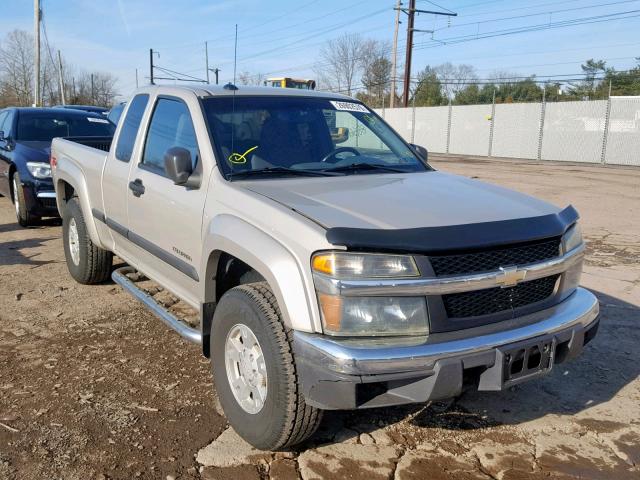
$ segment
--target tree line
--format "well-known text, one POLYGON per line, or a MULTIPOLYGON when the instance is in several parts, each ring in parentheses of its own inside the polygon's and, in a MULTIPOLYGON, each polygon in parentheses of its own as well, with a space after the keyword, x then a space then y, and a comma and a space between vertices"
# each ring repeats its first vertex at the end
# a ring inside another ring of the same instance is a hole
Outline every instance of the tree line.
MULTIPOLYGON (((427 65, 419 71, 412 83, 409 102, 418 106, 446 105, 450 102, 456 105, 481 104, 495 103, 538 102, 544 97, 549 101, 608 99, 610 83, 612 95, 640 95, 640 57, 638 57, 636 66, 627 71, 618 71, 603 60, 588 59, 582 66, 582 80, 562 84, 554 81, 542 81, 534 75, 525 78, 509 72, 495 72, 486 79, 481 79, 474 67, 466 64, 455 65, 449 62, 434 66, 427 65)), ((319 58, 314 68, 319 88, 355 96, 369 105, 378 107, 390 104, 392 77, 391 49, 388 43, 365 38, 358 34, 346 34, 336 39, 330 40, 321 48, 319 58)), ((400 91, 402 78, 398 78, 396 91, 400 91)), ((396 92, 396 106, 401 101, 396 92)), ((398 65, 399 72, 402 66, 398 65)))
MULTIPOLYGON (((22 30, 13 30, 0 43, 0 108, 8 106, 31 106, 34 100, 34 41, 32 35, 22 30)), ((96 71, 91 72, 76 68, 66 62, 63 57, 62 62, 63 90, 67 104, 85 104, 109 107, 113 105, 117 96, 116 87, 117 80, 111 73, 96 71)), ((48 106, 57 105, 62 103, 59 85, 58 63, 55 49, 43 47, 41 51, 40 86, 43 105, 48 106)))

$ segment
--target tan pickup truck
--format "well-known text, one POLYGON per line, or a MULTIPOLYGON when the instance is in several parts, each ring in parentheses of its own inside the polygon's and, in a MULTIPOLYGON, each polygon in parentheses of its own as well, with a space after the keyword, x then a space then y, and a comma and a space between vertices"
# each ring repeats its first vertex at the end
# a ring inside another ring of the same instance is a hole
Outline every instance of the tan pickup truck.
POLYGON ((467 383, 480 390, 500 390, 549 373, 554 365, 577 356, 598 331, 598 301, 579 285, 584 249, 577 213, 571 206, 563 209, 510 190, 433 170, 424 148, 408 144, 375 113, 356 100, 327 92, 227 86, 196 88, 152 86, 138 90, 129 100, 113 139, 53 140, 51 161, 57 204, 63 218, 64 249, 70 274, 81 283, 98 283, 113 278, 186 339, 202 344, 203 354, 211 359, 216 389, 229 423, 249 442, 261 449, 283 449, 307 439, 319 425, 322 410, 369 408, 455 397, 467 383), (193 328, 161 306, 135 284, 143 274, 201 312, 199 328, 193 328), (131 265, 112 271, 113 253, 131 265))

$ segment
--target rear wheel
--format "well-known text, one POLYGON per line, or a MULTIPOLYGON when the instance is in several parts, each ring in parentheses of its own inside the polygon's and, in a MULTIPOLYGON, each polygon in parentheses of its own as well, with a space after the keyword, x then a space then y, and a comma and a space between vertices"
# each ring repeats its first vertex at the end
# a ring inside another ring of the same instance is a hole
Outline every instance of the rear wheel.
POLYGON ((23 227, 33 226, 39 219, 39 217, 32 215, 28 210, 19 175, 16 171, 12 178, 12 198, 18 223, 23 227))
POLYGON ((88 233, 80 205, 77 197, 73 197, 67 203, 63 218, 63 240, 66 262, 71 276, 78 282, 82 284, 91 284, 103 282, 109 278, 112 264, 112 253, 96 246, 92 241, 88 233))
POLYGON ((301 442, 313 434, 321 421, 322 411, 306 404, 299 385, 292 348, 292 331, 284 327, 275 297, 265 281, 235 287, 226 292, 221 299, 214 314, 211 336, 211 355, 214 380, 222 408, 229 422, 239 435, 255 447, 265 450, 277 450, 286 448, 301 442))

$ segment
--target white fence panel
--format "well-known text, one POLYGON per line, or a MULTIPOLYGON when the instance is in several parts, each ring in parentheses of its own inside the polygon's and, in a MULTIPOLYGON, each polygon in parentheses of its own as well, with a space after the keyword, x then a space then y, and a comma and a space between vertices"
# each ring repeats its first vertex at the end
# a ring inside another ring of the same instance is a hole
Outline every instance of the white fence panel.
MULTIPOLYGON (((541 103, 515 104, 496 104, 495 108, 491 155, 495 157, 505 157, 537 159, 539 146, 542 160, 600 163, 602 159, 605 130, 607 126, 607 141, 605 150, 605 164, 640 166, 640 96, 634 97, 612 97, 608 127, 607 125, 607 100, 557 102, 545 104, 545 111, 541 146, 540 137, 541 103)), ((421 107, 415 108, 415 126, 412 107, 377 110, 405 140, 425 147, 430 151, 444 154, 447 150, 447 131, 449 127, 449 153, 484 156, 488 156, 491 131, 492 105, 451 106, 451 122, 449 126, 448 106, 421 107)))
POLYGON ((588 162, 597 163, 601 161, 602 148, 605 124, 607 101, 601 100, 597 101, 578 101, 551 103, 546 103, 541 159, 546 160, 560 160, 578 162, 588 162))
POLYGON ((452 107, 451 127, 449 151, 451 153, 488 156, 488 152, 492 105, 466 105, 452 107))
POLYGON ((611 164, 640 166, 640 97, 611 97, 611 103, 605 159, 607 163, 611 164))
POLYGON ((541 111, 542 105, 538 103, 523 103, 519 104, 499 104, 495 105, 492 156, 499 157, 507 157, 533 159, 537 159, 538 152, 541 111))
POLYGON ((447 131, 449 106, 438 106, 436 107, 422 107, 416 108, 415 117, 415 126, 414 143, 423 146, 430 152, 445 153, 447 144, 447 131))
POLYGON ((384 117, 385 121, 391 125, 407 142, 411 142, 412 132, 412 112, 410 108, 395 108, 391 109, 385 109, 383 113, 382 110, 375 110, 378 114, 384 117))

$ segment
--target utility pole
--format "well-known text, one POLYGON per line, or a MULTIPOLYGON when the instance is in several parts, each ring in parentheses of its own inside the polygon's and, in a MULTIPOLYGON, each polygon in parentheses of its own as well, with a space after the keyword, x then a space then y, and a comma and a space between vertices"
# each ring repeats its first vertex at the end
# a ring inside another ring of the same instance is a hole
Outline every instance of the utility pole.
POLYGON ((209 70, 208 48, 208 42, 205 41, 205 56, 206 72, 206 76, 207 84, 209 84, 210 83, 209 70))
POLYGON ((139 86, 138 75, 138 68, 135 69, 136 79, 136 88, 140 87, 139 86))
POLYGON ((413 43, 414 20, 415 14, 415 0, 410 0, 408 15, 406 51, 403 90, 403 107, 408 107, 410 84, 411 67, 413 43))
POLYGON ((40 21, 41 19, 40 4, 39 0, 34 0, 34 73, 34 106, 36 107, 41 106, 40 83, 40 21))
POLYGON ((403 106, 408 107, 411 78, 411 67, 413 44, 413 35, 414 31, 419 31, 433 33, 433 31, 427 30, 420 30, 414 29, 414 21, 415 13, 420 13, 450 16, 457 16, 457 13, 415 9, 415 0, 410 0, 409 6, 408 10, 400 8, 408 15, 407 33, 406 54, 404 75, 403 96, 403 106))
POLYGON ((400 20, 400 14, 402 5, 402 1, 398 0, 396 8, 396 15, 394 32, 393 43, 392 66, 392 79, 390 101, 390 108, 394 108, 395 104, 396 87, 397 67, 397 47, 398 35, 400 20))
POLYGON ((154 74, 153 55, 153 49, 151 49, 149 50, 150 70, 150 84, 152 85, 156 84, 154 82, 154 74))
POLYGON ((90 76, 91 82, 91 104, 93 104, 95 103, 94 96, 94 75, 92 72, 90 76))
MULTIPOLYGON (((212 72, 214 72, 215 76, 215 84, 218 85, 220 68, 216 68, 214 69, 208 69, 207 72, 211 71, 212 72)), ((207 83, 209 83, 209 74, 207 73, 207 83)))
POLYGON ((62 64, 61 53, 59 49, 58 51, 58 65, 59 83, 60 93, 62 105, 66 105, 66 102, 64 88, 63 75, 62 64))

